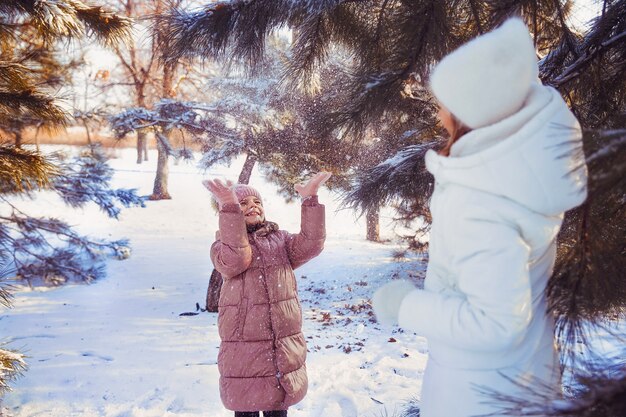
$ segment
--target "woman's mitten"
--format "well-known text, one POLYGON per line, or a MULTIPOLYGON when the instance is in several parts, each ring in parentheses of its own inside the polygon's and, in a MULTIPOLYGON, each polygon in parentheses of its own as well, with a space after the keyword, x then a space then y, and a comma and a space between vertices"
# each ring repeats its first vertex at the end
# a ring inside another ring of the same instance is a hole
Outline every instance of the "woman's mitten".
POLYGON ((401 304, 405 296, 410 292, 415 289, 415 286, 409 282, 404 280, 398 280, 386 284, 377 290, 372 297, 372 304, 375 315, 379 323, 390 326, 398 323, 398 316, 401 304))

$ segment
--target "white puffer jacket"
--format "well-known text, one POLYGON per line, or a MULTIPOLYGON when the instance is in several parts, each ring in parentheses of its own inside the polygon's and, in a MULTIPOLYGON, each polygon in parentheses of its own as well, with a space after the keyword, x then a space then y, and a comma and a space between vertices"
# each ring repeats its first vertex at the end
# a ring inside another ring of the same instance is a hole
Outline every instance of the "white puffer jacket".
POLYGON ((437 181, 430 205, 433 218, 430 242, 430 257, 424 290, 414 290, 404 298, 399 311, 399 325, 427 337, 429 344, 429 360, 422 388, 422 417, 461 417, 497 412, 493 399, 479 392, 484 389, 523 395, 507 378, 511 378, 519 384, 537 384, 536 378, 548 384, 558 384, 558 368, 553 336, 554 322, 547 312, 545 288, 554 266, 557 236, 565 211, 581 204, 586 197, 587 174, 582 149, 580 126, 556 90, 538 84, 533 86, 524 106, 520 111, 496 124, 475 130, 465 135, 452 147, 450 157, 443 157, 430 150, 426 156, 426 165, 437 181))

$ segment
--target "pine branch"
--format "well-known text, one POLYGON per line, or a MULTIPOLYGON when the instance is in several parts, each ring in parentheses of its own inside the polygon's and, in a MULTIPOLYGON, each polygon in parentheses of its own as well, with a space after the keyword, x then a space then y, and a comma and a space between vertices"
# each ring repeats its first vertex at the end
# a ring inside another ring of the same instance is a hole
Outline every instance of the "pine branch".
POLYGON ((159 48, 164 51, 162 58, 165 65, 196 57, 201 57, 205 59, 216 59, 224 55, 234 25, 234 21, 239 10, 245 6, 244 1, 237 2, 221 2, 215 3, 201 11, 190 12, 180 9, 175 9, 168 14, 157 18, 156 24, 161 27, 161 35, 159 48))
POLYGON ((128 38, 131 20, 110 12, 99 6, 90 6, 79 0, 57 0, 53 1, 35 0, 15 0, 8 2, 3 2, 0 8, 0 12, 10 17, 16 17, 22 15, 27 16, 31 25, 37 29, 41 37, 48 43, 60 38, 75 38, 93 34, 100 40, 109 45, 117 43, 128 38))
POLYGON ((23 90, 31 87, 29 82, 30 80, 30 70, 25 65, 14 62, 0 61, 0 85, 4 88, 10 87, 15 90, 23 90))
POLYGON ((55 55, 57 50, 51 49, 32 39, 33 34, 24 32, 21 36, 29 38, 20 42, 21 47, 14 49, 10 61, 0 61, 0 94, 2 98, 0 105, 0 123, 5 130, 19 131, 28 125, 44 125, 49 128, 65 124, 67 115, 55 102, 55 98, 46 92, 50 89, 59 87, 69 81, 69 71, 76 65, 74 60, 62 65, 55 55))
POLYGON ((0 286, 0 305, 7 307, 7 308, 11 306, 12 295, 1 283, 0 286))
POLYGON ((34 151, 16 148, 12 146, 0 145, 0 194, 13 193, 20 193, 48 187, 51 185, 51 181, 61 172, 56 165, 39 153, 34 151))
POLYGON ((626 183, 623 173, 626 168, 626 130, 610 131, 586 131, 584 135, 589 173, 589 189, 586 203, 566 216, 559 238, 558 262, 548 287, 549 309, 557 315, 557 335, 561 343, 564 362, 576 355, 578 343, 588 341, 588 327, 602 326, 605 322, 623 314, 626 309, 626 286, 621 278, 626 267, 626 259, 624 255, 624 241, 626 234, 624 194, 626 183))
POLYGON ((384 15, 388 21, 384 24, 377 22, 377 27, 381 25, 385 28, 374 46, 365 44, 366 38, 362 39, 363 45, 352 45, 358 50, 367 49, 373 52, 361 54, 361 58, 352 71, 353 74, 346 83, 348 87, 342 91, 342 104, 328 112, 326 128, 322 133, 327 135, 334 130, 359 142, 368 128, 381 121, 384 114, 396 112, 407 106, 405 90, 416 74, 424 80, 433 60, 441 58, 443 44, 445 49, 449 43, 444 34, 448 32, 445 16, 447 12, 445 3, 433 1, 420 1, 390 7, 384 15))
POLYGON ((244 141, 207 141, 203 146, 203 155, 200 161, 199 165, 205 168, 209 168, 219 163, 228 163, 243 152, 246 149, 244 141))
MULTIPOLYGON (((5 349, 5 344, 0 343, 0 396, 10 389, 9 383, 22 375, 22 372, 26 370, 26 364, 24 360, 24 355, 14 350, 5 349)), ((11 286, 3 284, 6 278, 14 273, 14 269, 8 266, 7 262, 7 256, 4 254, 0 254, 0 305, 10 309, 13 296, 10 292, 11 286)), ((0 226, 0 239, 2 239, 2 229, 0 226)))
POLYGON ((573 47, 563 40, 558 48, 541 62, 542 76, 563 90, 582 125, 588 128, 601 126, 606 131, 584 130, 584 143, 589 173, 589 197, 583 206, 567 214, 559 238, 559 248, 556 268, 548 287, 550 309, 557 315, 557 336, 561 345, 562 360, 566 365, 576 358, 578 344, 588 342, 590 329, 601 327, 608 321, 623 314, 626 304, 626 287, 620 277, 626 267, 623 239, 626 235, 624 193, 626 186, 623 173, 626 168, 626 138, 623 109, 626 73, 625 22, 626 2, 622 0, 611 3, 602 16, 596 19, 592 29, 573 47))
POLYGON ((102 261, 107 253, 122 259, 127 258, 128 246, 128 240, 122 240, 110 242, 92 240, 78 234, 66 223, 57 219, 49 218, 33 218, 20 211, 4 198, 0 198, 7 204, 13 207, 13 213, 9 216, 0 216, 0 228, 3 232, 0 241, 0 245, 10 259, 11 264, 15 265, 17 277, 32 284, 40 281, 45 285, 59 285, 72 280, 87 283, 100 278, 104 275, 104 265, 102 261), (53 235, 57 243, 53 244, 49 241, 53 235))
POLYGON ((161 48, 164 52, 162 60, 166 63, 174 63, 186 58, 200 57, 206 59, 218 59, 226 57, 227 50, 231 58, 240 59, 246 64, 247 68, 253 70, 262 62, 266 38, 268 34, 282 26, 289 25, 295 28, 305 19, 331 11, 340 4, 351 0, 323 0, 319 1, 299 0, 235 0, 228 2, 215 2, 199 11, 189 12, 177 8, 156 20, 161 29, 161 48))
POLYGON ((130 31, 132 23, 132 19, 122 16, 113 13, 100 6, 87 6, 79 2, 76 6, 76 17, 84 23, 87 29, 87 36, 93 34, 101 42, 109 47, 126 42, 130 37, 130 31))
POLYGON ((496 415, 550 417, 610 417, 626 415, 626 371, 622 358, 595 358, 588 359, 578 365, 572 372, 572 382, 569 393, 564 396, 560 386, 549 385, 546 381, 536 380, 509 380, 518 387, 519 394, 505 394, 493 389, 480 389, 486 397, 486 402, 494 405, 498 409, 491 416, 496 415))
POLYGON ((139 130, 148 128, 156 125, 158 123, 155 120, 156 114, 149 110, 142 108, 130 108, 116 115, 109 116, 109 122, 114 132, 116 139, 121 139, 130 133, 139 130))
POLYGON ((343 135, 354 138, 357 142, 362 139, 367 128, 385 112, 393 112, 404 86, 405 79, 408 75, 408 67, 401 71, 360 75, 358 80, 353 80, 353 88, 345 102, 346 104, 326 115, 327 122, 321 134, 328 135, 333 131, 341 130, 343 135))
POLYGON ((328 27, 328 18, 322 15, 309 18, 302 23, 297 30, 297 35, 292 48, 293 52, 284 73, 284 81, 288 82, 292 80, 292 86, 303 91, 312 92, 318 91, 320 86, 314 83, 314 76, 317 65, 325 60, 329 51, 331 33, 328 27))
POLYGON ((412 200, 419 197, 425 207, 430 197, 434 183, 432 176, 426 170, 424 164, 424 154, 435 146, 438 142, 428 142, 424 144, 410 146, 401 150, 397 154, 374 167, 359 174, 355 180, 353 188, 342 199, 344 205, 359 210, 362 214, 374 208, 390 204, 395 201, 402 199, 412 200))
POLYGON ((17 351, 2 348, 5 346, 0 344, 0 395, 10 390, 9 383, 20 377, 27 368, 26 362, 24 360, 25 356, 17 351))
MULTIPOLYGON (((241 103, 228 97, 213 104, 191 102, 183 102, 170 99, 163 99, 156 104, 153 111, 142 108, 133 108, 116 115, 110 117, 109 122, 119 140, 131 132, 146 129, 152 129, 157 136, 162 132, 174 129, 181 129, 190 133, 198 140, 204 137, 211 137, 218 140, 235 141, 240 140, 239 132, 248 123, 242 117, 244 112, 241 108, 241 103), (228 127, 226 121, 227 117, 235 117, 239 126, 232 128, 228 127)), ((160 138, 163 145, 172 152, 176 153, 166 139, 160 138)))
POLYGON ((110 189, 109 184, 113 174, 113 169, 106 164, 106 160, 97 148, 92 148, 91 153, 73 160, 69 163, 59 165, 60 174, 55 177, 53 183, 53 188, 67 205, 75 208, 82 207, 89 202, 93 202, 110 217, 118 219, 121 210, 115 203, 119 203, 125 207, 137 206, 145 207, 144 198, 138 196, 135 189, 110 189))
POLYGON ((28 11, 31 17, 33 26, 37 27, 40 33, 46 38, 50 40, 59 37, 79 37, 82 33, 82 28, 79 21, 76 18, 76 11, 74 1, 70 0, 57 2, 20 0, 24 3, 32 4, 28 11))
MULTIPOLYGON (((104 275, 104 255, 110 254, 119 258, 127 258, 128 242, 124 240, 111 242, 91 240, 77 233, 66 223, 57 219, 32 217, 21 211, 0 192, 0 201, 12 210, 12 215, 0 215, 0 253, 15 267, 18 277, 31 283, 40 280, 47 285, 59 285, 70 280, 76 280, 89 282, 104 275)), ((113 172, 97 148, 91 148, 89 153, 70 161, 57 162, 53 165, 47 159, 36 153, 7 147, 0 147, 0 165, 6 168, 11 175, 17 175, 12 169, 25 170, 20 181, 33 188, 45 185, 55 192, 71 207, 81 207, 91 201, 111 217, 117 218, 121 206, 144 206, 144 198, 137 196, 136 190, 112 189, 108 186, 113 172)), ((23 184, 24 192, 29 191, 23 184)))
POLYGON ((0 124, 17 117, 24 117, 43 120, 54 124, 63 125, 67 122, 67 116, 63 110, 54 103, 54 98, 45 94, 34 90, 8 91, 0 88, 0 124))
POLYGON ((560 87, 576 79, 591 65, 596 61, 612 54, 617 54, 616 65, 626 66, 624 53, 626 42, 626 23, 623 18, 626 13, 626 1, 622 0, 611 3, 605 13, 596 19, 592 28, 581 41, 575 45, 572 36, 565 36, 560 45, 541 62, 542 78, 548 83, 556 87, 560 87), (568 54, 572 55, 573 60, 567 63, 568 54))
POLYGON ((586 158, 586 162, 590 173, 590 186, 589 193, 591 198, 596 199, 615 190, 624 190, 625 183, 623 174, 626 170, 626 159, 622 157, 626 152, 626 129, 616 130, 586 131, 587 143, 594 141, 598 143, 599 147, 590 149, 586 158))
MULTIPOLYGON (((5 284, 7 277, 11 276, 14 272, 13 268, 8 266, 6 260, 6 255, 2 254, 0 257, 0 306, 3 306, 7 308, 11 308, 13 295, 10 291, 12 286, 5 284)), ((3 231, 0 227, 0 238, 1 240, 3 231)))

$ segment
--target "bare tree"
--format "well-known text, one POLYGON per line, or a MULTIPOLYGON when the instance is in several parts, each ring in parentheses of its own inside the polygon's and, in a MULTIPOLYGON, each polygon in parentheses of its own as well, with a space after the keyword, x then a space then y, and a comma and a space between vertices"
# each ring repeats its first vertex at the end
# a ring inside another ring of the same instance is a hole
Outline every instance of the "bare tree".
MULTIPOLYGON (((155 45, 146 34, 145 17, 154 12, 153 2, 138 0, 118 0, 118 6, 121 6, 123 14, 138 21, 140 26, 136 26, 134 35, 127 45, 118 46, 114 50, 121 64, 124 75, 123 85, 129 86, 132 92, 134 105, 138 107, 147 107, 151 98, 155 97, 154 88, 154 82, 156 78, 157 62, 157 51, 155 45), (147 47, 142 46, 146 41, 148 37, 147 47)), ((137 131, 137 164, 148 160, 147 143, 147 136, 145 131, 137 131)))
MULTIPOLYGON (((134 37, 128 45, 116 48, 115 53, 120 61, 123 74, 123 79, 119 82, 113 82, 108 84, 130 88, 133 98, 133 106, 137 108, 151 109, 159 99, 168 99, 176 97, 182 89, 181 84, 188 82, 193 82, 194 69, 187 65, 182 66, 184 71, 179 71, 181 60, 171 61, 164 65, 160 65, 162 51, 158 45, 162 43, 160 28, 158 21, 159 16, 181 5, 182 0, 117 0, 117 4, 126 16, 134 18, 136 22, 134 37)), ((171 199, 168 187, 169 163, 168 147, 156 136, 157 155, 157 166, 151 200, 171 199)), ((148 159, 148 134, 151 129, 139 129, 135 131, 137 140, 137 163, 142 163, 148 159)), ((166 128, 159 133, 170 139, 171 129, 166 128)))

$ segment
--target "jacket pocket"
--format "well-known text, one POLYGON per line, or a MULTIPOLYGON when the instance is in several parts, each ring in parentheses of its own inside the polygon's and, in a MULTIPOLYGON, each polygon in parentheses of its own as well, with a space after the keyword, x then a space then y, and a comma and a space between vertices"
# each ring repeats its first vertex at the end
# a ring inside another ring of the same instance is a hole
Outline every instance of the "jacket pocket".
POLYGON ((244 328, 246 321, 247 314, 248 308, 248 298, 243 298, 239 306, 238 311, 238 317, 237 324, 238 322, 237 331, 238 339, 243 340, 243 336, 244 328))

